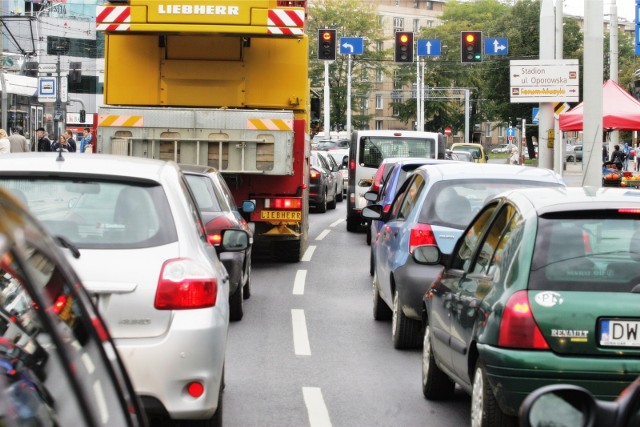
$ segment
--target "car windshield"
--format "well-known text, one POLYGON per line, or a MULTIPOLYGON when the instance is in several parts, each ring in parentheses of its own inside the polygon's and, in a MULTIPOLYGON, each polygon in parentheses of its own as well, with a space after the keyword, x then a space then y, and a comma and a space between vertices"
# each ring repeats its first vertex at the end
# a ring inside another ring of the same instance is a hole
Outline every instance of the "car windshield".
POLYGON ((367 167, 377 168, 385 158, 412 157, 417 157, 436 158, 436 141, 432 138, 404 138, 391 136, 387 137, 381 136, 377 137, 367 136, 362 138, 360 146, 359 159, 359 163, 367 167))
POLYGON ((422 223, 464 229, 471 221, 473 217, 489 199, 502 192, 518 188, 549 186, 561 186, 556 184, 534 181, 498 179, 474 180, 445 180, 435 183, 428 193, 427 198, 422 207, 418 221, 422 223))
POLYGON ((636 214, 620 214, 616 209, 607 211, 593 211, 577 216, 560 215, 540 217, 529 282, 532 289, 556 290, 607 291, 629 292, 640 283, 640 222, 636 214))
POLYGON ((62 236, 79 248, 91 248, 110 249, 150 247, 177 241, 177 235, 166 196, 161 186, 157 184, 107 181, 57 177, 45 179, 0 179, 0 184, 17 194, 34 214, 53 235, 62 236))
POLYGON ((471 146, 467 146, 461 145, 463 146, 457 146, 456 145, 455 150, 465 151, 471 154, 473 158, 481 158, 481 152, 479 148, 477 147, 471 146))

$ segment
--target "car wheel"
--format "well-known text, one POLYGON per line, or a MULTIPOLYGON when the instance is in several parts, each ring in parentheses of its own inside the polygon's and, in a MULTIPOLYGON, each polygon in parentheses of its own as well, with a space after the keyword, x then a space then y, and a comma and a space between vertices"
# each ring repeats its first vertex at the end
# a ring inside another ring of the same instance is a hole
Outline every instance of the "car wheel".
POLYGON ((247 274, 247 279, 245 284, 243 287, 243 299, 249 299, 251 295, 251 270, 249 267, 249 270, 247 274))
POLYGON ((344 194, 343 196, 344 190, 343 190, 338 193, 336 193, 337 195, 337 200, 338 202, 342 202, 344 198, 344 194))
POLYGON ((355 217, 347 217, 346 223, 347 231, 352 232, 356 232, 360 223, 359 219, 355 217))
POLYGON ((334 193, 332 201, 327 204, 329 205, 327 205, 329 209, 335 209, 337 205, 337 188, 336 186, 334 193))
POLYGON ((370 270, 369 272, 371 277, 372 276, 374 275, 375 267, 375 261, 373 252, 373 248, 371 248, 370 253, 370 270))
POLYGON ((324 194, 324 195, 321 201, 318 205, 317 209, 319 213, 325 213, 327 210, 327 192, 325 189, 324 194))
POLYGON ((423 339, 422 370, 422 385, 423 395, 430 400, 444 400, 452 397, 455 390, 455 384, 437 365, 432 350, 431 344, 430 327, 426 324, 423 339))
POLYGON ((471 402, 471 427, 508 427, 517 426, 517 418, 504 414, 498 405, 487 379, 485 371, 479 361, 476 366, 473 380, 471 402))
POLYGON ((371 232, 372 234, 371 227, 370 225, 369 225, 366 230, 366 241, 367 245, 371 245, 372 237, 371 232))
POLYGON ((382 299, 380 296, 377 285, 377 276, 374 272, 373 287, 373 316, 375 320, 390 320, 392 313, 390 309, 382 299))
POLYGON ((238 286, 238 288, 234 294, 230 297, 229 304, 229 310, 230 308, 229 316, 230 321, 238 321, 242 319, 243 315, 243 290, 244 286, 238 286))
POLYGON ((393 344, 396 349, 415 348, 419 347, 420 343, 419 335, 420 329, 420 322, 405 316, 400 306, 398 290, 397 289, 394 293, 392 316, 392 336, 393 344))

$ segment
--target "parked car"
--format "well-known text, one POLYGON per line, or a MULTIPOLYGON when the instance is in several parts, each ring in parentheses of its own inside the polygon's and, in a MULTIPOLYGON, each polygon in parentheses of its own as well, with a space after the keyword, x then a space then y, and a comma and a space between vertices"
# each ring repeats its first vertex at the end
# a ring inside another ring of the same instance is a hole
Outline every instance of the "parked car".
POLYGON ((468 151, 458 150, 451 150, 451 159, 453 160, 470 162, 474 162, 474 159, 472 155, 468 151))
MULTIPOLYGON (((378 170, 389 167, 388 171, 381 187, 378 191, 371 190, 365 194, 365 198, 372 204, 381 204, 383 212, 388 212, 395 197, 399 189, 409 175, 419 167, 428 164, 439 164, 448 161, 444 160, 418 158, 398 158, 394 159, 385 159, 378 170)), ((372 220, 369 228, 367 231, 367 243, 371 245, 370 256, 370 273, 373 277, 375 269, 375 243, 384 224, 382 220, 372 220)), ((382 174, 385 174, 384 169, 382 174)))
POLYGON ((241 211, 239 210, 231 193, 221 173, 213 167, 193 165, 180 165, 198 205, 209 242, 216 247, 221 243, 222 230, 234 228, 243 230, 249 234, 249 245, 245 251, 223 252, 219 254, 219 258, 229 274, 229 280, 230 288, 229 292, 230 320, 235 321, 241 320, 244 313, 243 300, 249 298, 251 293, 251 254, 253 233, 242 214, 249 214, 255 210, 255 203, 249 200, 243 201, 241 211))
POLYGON ((136 396, 127 372, 102 317, 95 309, 79 278, 43 226, 30 214, 19 200, 17 191, 12 196, 7 190, 0 188, 0 214, 3 218, 0 230, 0 286, 3 295, 14 294, 14 299, 0 298, 0 415, 4 426, 144 426, 148 424, 140 401, 136 396))
POLYGON ((327 151, 327 154, 332 157, 339 166, 339 172, 341 175, 343 180, 343 184, 342 201, 347 197, 348 181, 349 149, 332 149, 327 151))
POLYGON ((568 161, 582 161, 583 147, 582 145, 574 145, 572 146, 567 146, 567 150, 565 153, 565 160, 568 161))
POLYGON ((628 427, 640 425, 640 377, 621 392, 614 402, 597 399, 586 389, 582 387, 568 384, 555 384, 542 387, 529 394, 520 407, 519 414, 520 426, 525 427, 566 426, 575 427, 607 426, 612 427, 628 427))
POLYGON ((501 426, 513 421, 524 398, 539 387, 550 384, 567 383, 584 387, 600 399, 612 400, 640 374, 640 337, 637 333, 640 273, 640 199, 624 188, 558 188, 515 190, 495 197, 478 213, 457 242, 447 261, 434 245, 417 248, 413 257, 423 263, 445 267, 424 297, 423 393, 429 399, 446 399, 452 395, 455 382, 471 395, 472 421, 479 426, 501 426))
POLYGON ((454 143, 451 147, 451 151, 466 151, 470 153, 476 163, 485 163, 488 161, 488 157, 485 153, 484 148, 482 144, 474 143, 454 143))
POLYGON ((392 343, 397 348, 418 348, 422 342, 422 297, 442 269, 438 265, 420 265, 411 257, 416 246, 428 244, 437 247, 444 257, 451 252, 456 240, 488 198, 503 191, 520 187, 550 186, 557 187, 564 186, 562 178, 552 170, 501 164, 472 164, 464 162, 450 162, 441 164, 422 166, 416 169, 399 190, 389 210, 385 212, 382 205, 373 205, 363 210, 363 215, 373 220, 380 220, 384 222, 374 248, 375 268, 373 280, 373 315, 376 320, 392 319, 392 343))
POLYGON ((498 153, 510 153, 512 149, 516 145, 512 144, 508 143, 509 144, 501 144, 491 150, 491 153, 497 154, 498 153))
POLYGON ((310 207, 314 208, 318 213, 323 213, 330 209, 335 209, 337 201, 337 190, 336 175, 329 163, 323 154, 318 151, 311 151, 310 158, 309 203, 310 207))
POLYGON ((21 191, 30 209, 56 238, 67 254, 105 320, 146 410, 150 416, 193 423, 220 424, 222 415, 223 374, 229 322, 229 276, 218 257, 217 252, 248 250, 249 236, 244 230, 232 229, 223 230, 220 245, 215 247, 209 243, 198 208, 185 177, 176 163, 123 156, 94 154, 90 156, 72 153, 64 155, 59 162, 58 153, 15 153, 0 159, 0 186, 21 191))

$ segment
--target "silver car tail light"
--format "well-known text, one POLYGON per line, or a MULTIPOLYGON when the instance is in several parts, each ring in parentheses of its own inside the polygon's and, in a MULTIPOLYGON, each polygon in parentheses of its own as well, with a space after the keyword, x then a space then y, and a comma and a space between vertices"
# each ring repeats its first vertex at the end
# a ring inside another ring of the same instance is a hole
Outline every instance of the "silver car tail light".
POLYGON ((162 267, 155 298, 154 307, 159 310, 171 310, 194 309, 215 306, 218 290, 217 278, 212 276, 208 270, 191 259, 179 258, 165 261, 162 267))

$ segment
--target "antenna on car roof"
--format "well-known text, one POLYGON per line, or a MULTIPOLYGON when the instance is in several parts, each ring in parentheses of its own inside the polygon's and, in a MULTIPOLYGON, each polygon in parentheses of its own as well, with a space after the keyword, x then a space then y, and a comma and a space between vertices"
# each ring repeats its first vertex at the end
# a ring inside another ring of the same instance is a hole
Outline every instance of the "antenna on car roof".
POLYGON ((58 158, 57 156, 56 161, 65 161, 65 159, 62 155, 63 150, 61 145, 59 145, 58 150, 58 158))

